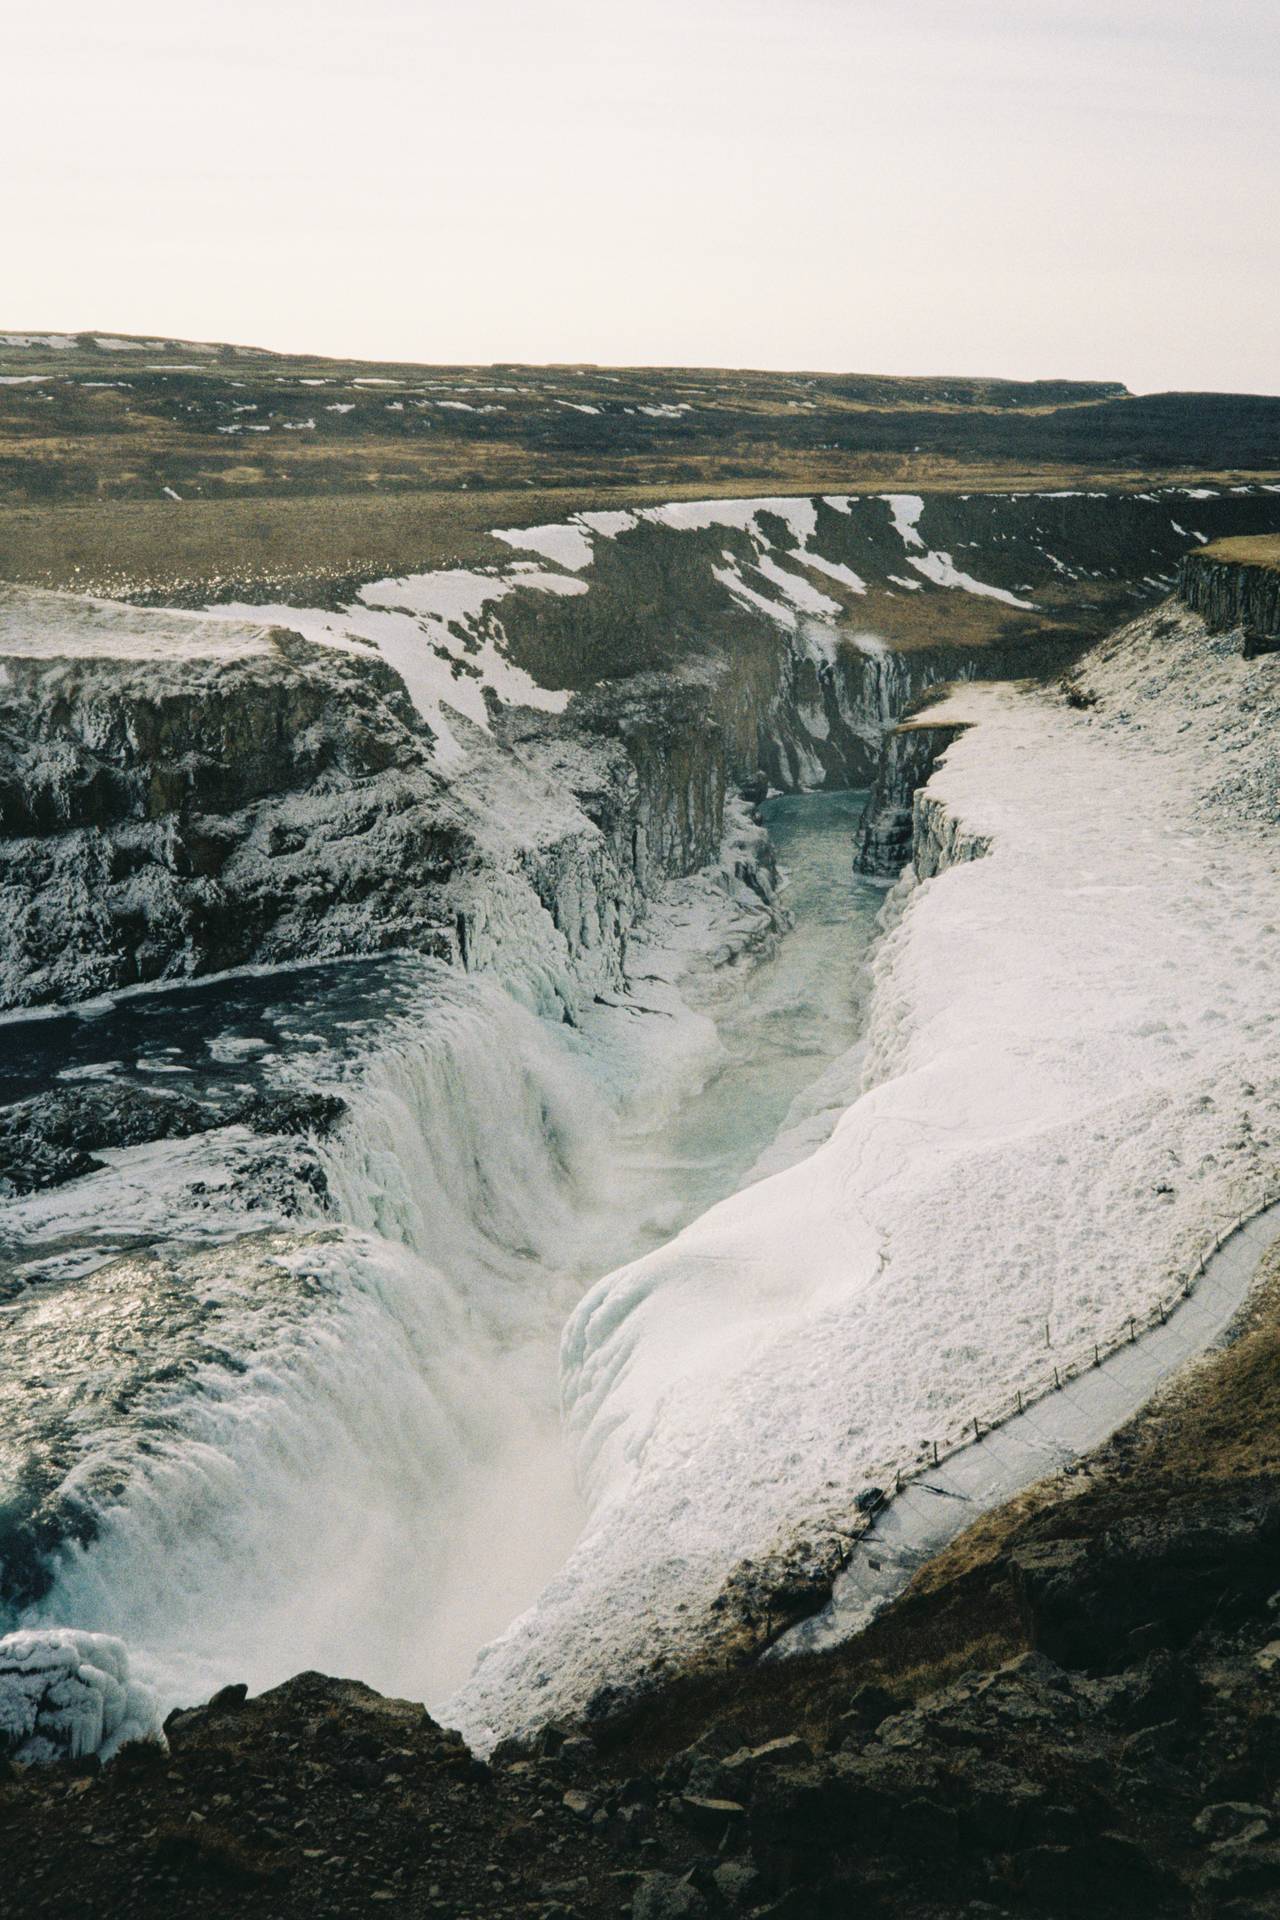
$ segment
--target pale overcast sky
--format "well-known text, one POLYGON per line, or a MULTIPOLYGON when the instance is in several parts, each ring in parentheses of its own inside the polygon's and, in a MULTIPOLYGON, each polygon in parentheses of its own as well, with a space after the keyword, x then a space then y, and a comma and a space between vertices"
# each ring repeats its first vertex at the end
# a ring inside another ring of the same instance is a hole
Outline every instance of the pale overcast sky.
POLYGON ((1117 378, 1140 390, 1178 386, 1280 392, 1280 0, 512 0, 61 0, 9 11, 5 31, 3 326, 152 332, 359 356, 432 360, 578 360, 1117 378))

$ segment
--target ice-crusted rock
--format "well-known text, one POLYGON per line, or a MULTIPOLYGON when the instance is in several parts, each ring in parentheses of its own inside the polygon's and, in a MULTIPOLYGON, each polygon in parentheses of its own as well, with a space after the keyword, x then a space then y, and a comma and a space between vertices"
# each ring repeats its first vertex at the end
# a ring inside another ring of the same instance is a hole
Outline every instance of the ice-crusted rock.
POLYGON ((0 1753, 22 1764, 47 1764, 62 1758, 79 1759, 95 1754, 106 1760, 128 1741, 164 1741, 155 1700, 150 1690, 130 1677, 128 1653, 122 1641, 110 1635, 61 1628, 17 1631, 0 1638, 0 1753))
POLYGON ((8 723, 0 749, 0 1006, 67 1000, 133 983, 260 962, 402 946, 443 953, 452 943, 436 890, 468 851, 469 837, 433 770, 433 737, 390 668, 356 650, 322 649, 277 628, 122 607, 73 596, 0 588, 0 658, 8 723))
POLYGON ((92 1170, 101 1163, 93 1158, 94 1150, 185 1137, 215 1123, 215 1116, 199 1102, 170 1091, 109 1082, 57 1089, 0 1109, 0 1199, 50 1186, 92 1170))

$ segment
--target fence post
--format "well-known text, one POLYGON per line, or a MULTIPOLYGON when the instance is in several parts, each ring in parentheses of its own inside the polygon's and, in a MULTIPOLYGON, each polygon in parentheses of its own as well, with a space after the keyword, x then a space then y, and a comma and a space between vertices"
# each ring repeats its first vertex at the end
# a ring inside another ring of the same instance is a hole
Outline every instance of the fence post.
POLYGON ((933 1462, 935 1468, 939 1463, 938 1442, 935 1439, 932 1444, 933 1462))

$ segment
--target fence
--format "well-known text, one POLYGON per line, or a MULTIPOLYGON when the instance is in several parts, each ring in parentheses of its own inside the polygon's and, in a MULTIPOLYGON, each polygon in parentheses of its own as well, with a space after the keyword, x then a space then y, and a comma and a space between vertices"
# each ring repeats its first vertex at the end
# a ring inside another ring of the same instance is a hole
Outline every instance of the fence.
POLYGON ((1086 1373, 1102 1366, 1113 1354, 1137 1343, 1142 1334, 1164 1324, 1193 1294, 1213 1259, 1238 1232, 1280 1202, 1280 1187, 1264 1193, 1258 1204, 1220 1232, 1191 1265, 1174 1293, 1140 1316, 1129 1316, 1126 1330, 1106 1343, 1094 1343, 1090 1353, 1053 1366, 1052 1375, 1031 1387, 1017 1390, 1013 1399, 986 1419, 975 1417, 942 1441, 926 1442, 915 1465, 896 1471, 893 1489, 871 1488, 856 1503, 867 1521, 841 1558, 840 1567, 847 1565, 855 1545, 865 1539, 876 1518, 893 1499, 921 1477, 979 1442, 986 1433, 994 1432, 1086 1373))

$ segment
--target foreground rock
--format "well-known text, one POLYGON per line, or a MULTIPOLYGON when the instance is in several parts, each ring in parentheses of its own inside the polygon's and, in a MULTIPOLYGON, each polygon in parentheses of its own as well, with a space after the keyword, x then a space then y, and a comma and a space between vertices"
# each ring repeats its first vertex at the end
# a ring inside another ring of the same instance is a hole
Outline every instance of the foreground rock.
POLYGON ((858 1640, 822 1658, 685 1675, 628 1717, 584 1732, 555 1725, 481 1763, 419 1706, 384 1699, 355 1683, 305 1674, 251 1701, 236 1687, 166 1722, 169 1749, 128 1747, 117 1761, 15 1771, 0 1788, 4 1913, 312 1916, 388 1911, 431 1920, 712 1920, 740 1914, 772 1919, 1013 1920, 1267 1920, 1280 1908, 1280 1363, 1280 1278, 1273 1274, 1231 1342, 1080 1470, 971 1528, 858 1640))

